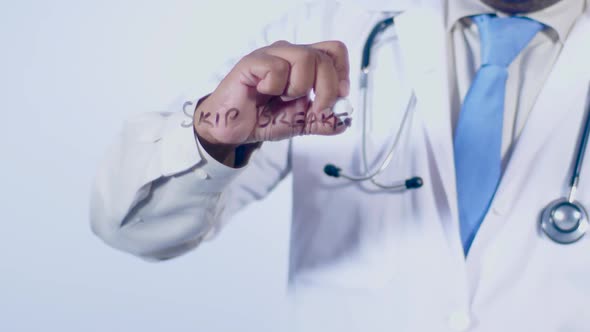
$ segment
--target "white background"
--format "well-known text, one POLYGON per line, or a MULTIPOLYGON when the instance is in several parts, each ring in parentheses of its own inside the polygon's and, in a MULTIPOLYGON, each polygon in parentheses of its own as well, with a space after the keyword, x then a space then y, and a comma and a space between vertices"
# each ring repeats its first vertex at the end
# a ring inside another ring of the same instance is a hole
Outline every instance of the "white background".
POLYGON ((0 205, 2 214, 0 233, 0 331, 12 332, 25 331, 129 331, 133 332, 170 331, 281 331, 287 311, 285 293, 290 205, 290 185, 287 180, 267 200, 247 208, 216 240, 179 259, 163 263, 148 263, 107 247, 90 232, 88 217, 88 204, 90 187, 98 161, 121 128, 122 123, 131 113, 164 110, 180 95, 198 88, 235 48, 236 44, 248 39, 266 22, 293 6, 294 0, 188 0, 144 1, 139 0, 63 1, 3 0, 0 13, 0 97, 2 118, 0 122, 0 205))

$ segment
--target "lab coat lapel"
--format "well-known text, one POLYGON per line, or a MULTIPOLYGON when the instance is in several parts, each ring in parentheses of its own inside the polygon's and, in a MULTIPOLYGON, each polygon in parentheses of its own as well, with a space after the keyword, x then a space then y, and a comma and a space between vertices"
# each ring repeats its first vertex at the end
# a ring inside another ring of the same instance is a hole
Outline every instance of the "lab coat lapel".
MULTIPOLYGON (((587 91, 590 78, 590 10, 588 10, 575 25, 566 42, 559 57, 532 110, 526 123, 520 138, 517 142, 513 153, 510 159, 492 204, 492 209, 501 215, 506 214, 511 207, 511 203, 519 192, 519 188, 522 184, 521 179, 527 176, 526 166, 530 161, 556 133, 555 128, 563 123, 565 116, 564 112, 571 112, 573 108, 564 107, 564 101, 571 101, 574 96, 579 96, 581 90, 587 91)), ((483 251, 498 233, 501 227, 505 226, 506 218, 487 218, 482 225, 470 250, 468 261, 479 261, 483 251)))
MULTIPOLYGON (((447 214, 448 218, 443 218, 447 224, 443 224, 449 244, 460 244, 457 221, 456 194, 453 149, 448 80, 447 43, 446 31, 444 25, 444 1, 433 1, 429 4, 409 9, 396 18, 396 22, 400 43, 408 77, 417 97, 417 106, 419 118, 423 121, 428 142, 433 158, 429 175, 440 178, 447 204, 447 211, 440 211, 443 215, 447 214)), ((424 174, 426 182, 429 176, 424 174)), ((460 250, 460 246, 454 249, 460 250)))

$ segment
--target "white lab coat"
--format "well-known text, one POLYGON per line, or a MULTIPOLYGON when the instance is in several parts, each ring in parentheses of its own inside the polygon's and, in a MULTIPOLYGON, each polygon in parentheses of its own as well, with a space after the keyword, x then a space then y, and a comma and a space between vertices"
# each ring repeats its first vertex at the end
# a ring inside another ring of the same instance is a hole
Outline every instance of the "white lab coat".
MULTIPOLYGON (((361 49, 371 28, 391 10, 405 9, 396 20, 396 30, 385 35, 378 44, 395 51, 396 57, 378 59, 379 74, 372 86, 390 89, 389 103, 374 103, 374 118, 385 116, 375 124, 369 149, 371 156, 383 151, 387 136, 378 127, 388 123, 389 132, 396 130, 400 115, 413 88, 418 100, 408 130, 404 132, 394 163, 381 177, 385 181, 420 175, 426 184, 421 189, 404 193, 386 192, 324 176, 322 169, 327 162, 360 172, 360 117, 350 131, 339 137, 302 137, 278 143, 265 143, 244 170, 232 171, 202 157, 205 152, 196 153, 191 129, 179 126, 186 118, 179 111, 169 114, 146 114, 129 121, 98 173, 91 203, 92 229, 110 245, 143 257, 159 259, 175 257, 197 246, 205 238, 211 238, 239 207, 265 196, 290 171, 293 176, 293 213, 289 281, 295 317, 293 328, 298 331, 519 331, 590 331, 590 236, 572 245, 559 245, 546 238, 539 229, 539 214, 547 203, 565 194, 583 119, 585 99, 590 79, 590 10, 575 25, 515 147, 487 216, 466 259, 463 254, 459 233, 453 154, 444 19, 445 1, 427 0, 392 8, 388 1, 369 1, 364 4, 337 4, 326 0, 288 15, 265 30, 263 43, 283 38, 299 44, 338 38, 348 45, 353 66, 352 102, 358 104, 357 87, 361 49)), ((590 208, 590 162, 585 165, 577 199, 590 208)))

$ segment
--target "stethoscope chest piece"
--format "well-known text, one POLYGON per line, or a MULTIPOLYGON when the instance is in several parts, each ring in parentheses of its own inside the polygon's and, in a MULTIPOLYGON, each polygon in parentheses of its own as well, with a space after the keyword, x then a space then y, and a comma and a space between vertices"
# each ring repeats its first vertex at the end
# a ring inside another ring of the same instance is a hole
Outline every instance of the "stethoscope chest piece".
POLYGON ((571 202, 564 198, 561 198, 550 203, 543 211, 541 218, 541 227, 547 236, 552 240, 561 244, 570 244, 576 242, 582 238, 588 229, 588 215, 582 205, 576 201, 571 202))

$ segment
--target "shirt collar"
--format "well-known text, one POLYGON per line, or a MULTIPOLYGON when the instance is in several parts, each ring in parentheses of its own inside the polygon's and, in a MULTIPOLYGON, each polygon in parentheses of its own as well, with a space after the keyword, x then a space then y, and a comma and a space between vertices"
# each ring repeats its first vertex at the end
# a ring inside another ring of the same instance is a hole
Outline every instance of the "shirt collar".
MULTIPOLYGON (((539 11, 521 15, 533 19, 549 27, 554 31, 561 42, 564 42, 569 32, 573 26, 576 20, 583 12, 589 0, 562 0, 554 5, 539 11)), ((446 27, 449 32, 458 21, 466 17, 480 14, 493 13, 499 16, 507 16, 488 6, 479 0, 447 0, 448 6, 446 23, 446 27)))
POLYGON ((378 12, 400 12, 412 7, 416 5, 416 0, 341 0, 338 2, 345 4, 353 4, 359 7, 369 11, 378 12))

